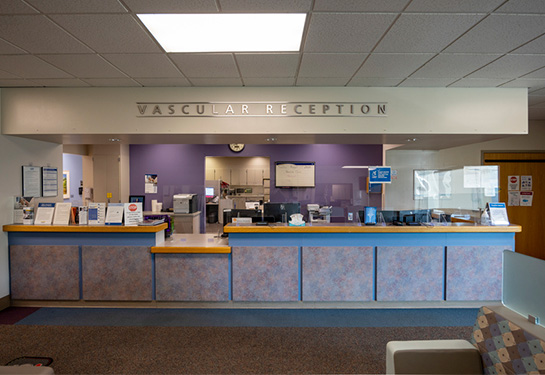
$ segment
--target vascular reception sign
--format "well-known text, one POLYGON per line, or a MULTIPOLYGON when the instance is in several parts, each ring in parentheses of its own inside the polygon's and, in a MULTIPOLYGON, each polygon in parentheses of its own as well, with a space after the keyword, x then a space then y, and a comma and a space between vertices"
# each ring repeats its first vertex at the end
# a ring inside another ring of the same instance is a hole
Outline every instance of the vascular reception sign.
POLYGON ((387 116, 387 103, 383 102, 278 102, 224 102, 209 103, 201 102, 166 102, 162 103, 152 102, 136 102, 137 117, 383 117, 387 116))

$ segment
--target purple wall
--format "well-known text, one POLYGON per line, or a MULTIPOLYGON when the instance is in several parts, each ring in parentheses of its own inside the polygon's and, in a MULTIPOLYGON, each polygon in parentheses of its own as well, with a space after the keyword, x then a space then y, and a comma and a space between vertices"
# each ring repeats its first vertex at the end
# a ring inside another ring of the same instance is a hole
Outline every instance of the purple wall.
MULTIPOLYGON (((172 195, 180 193, 199 193, 201 211, 205 213, 204 206, 205 156, 238 156, 249 157, 253 156, 270 157, 271 166, 271 202, 300 202, 306 214, 306 204, 313 203, 338 207, 346 212, 366 206, 381 206, 380 194, 366 195, 365 188, 366 169, 342 169, 342 165, 362 165, 367 166, 382 165, 382 145, 337 145, 323 144, 301 145, 247 145, 242 152, 235 154, 228 149, 227 145, 204 145, 164 144, 160 145, 130 145, 130 195, 144 195, 144 174, 158 174, 158 194, 146 194, 145 210, 151 210, 151 199, 157 199, 166 208, 172 207, 172 195), (316 163, 316 188, 275 189, 274 165, 276 161, 312 161, 316 163)), ((202 220, 204 226, 204 214, 202 220)))

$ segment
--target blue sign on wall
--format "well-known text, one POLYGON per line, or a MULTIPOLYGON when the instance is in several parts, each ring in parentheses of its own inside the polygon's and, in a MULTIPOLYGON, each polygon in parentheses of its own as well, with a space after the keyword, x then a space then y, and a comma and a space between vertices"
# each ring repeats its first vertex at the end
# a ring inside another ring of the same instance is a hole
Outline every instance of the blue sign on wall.
POLYGON ((379 167, 369 167, 369 182, 372 183, 391 183, 391 167, 383 166, 379 167))

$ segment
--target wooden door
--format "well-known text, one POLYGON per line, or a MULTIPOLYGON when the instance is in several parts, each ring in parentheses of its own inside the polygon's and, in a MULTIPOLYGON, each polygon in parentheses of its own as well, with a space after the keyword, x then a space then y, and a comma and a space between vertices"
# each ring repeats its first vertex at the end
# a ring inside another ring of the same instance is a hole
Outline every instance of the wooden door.
POLYGON ((508 153, 484 153, 483 165, 499 165, 499 181, 500 185, 499 200, 507 204, 507 210, 510 222, 514 224, 518 224, 522 226, 522 232, 515 235, 515 248, 517 252, 545 260, 545 217, 543 217, 543 211, 545 207, 545 153, 524 153, 512 152, 508 153), (533 197, 532 206, 513 206, 508 204, 509 200, 508 194, 509 190, 508 185, 508 180, 509 176, 531 176, 533 197))

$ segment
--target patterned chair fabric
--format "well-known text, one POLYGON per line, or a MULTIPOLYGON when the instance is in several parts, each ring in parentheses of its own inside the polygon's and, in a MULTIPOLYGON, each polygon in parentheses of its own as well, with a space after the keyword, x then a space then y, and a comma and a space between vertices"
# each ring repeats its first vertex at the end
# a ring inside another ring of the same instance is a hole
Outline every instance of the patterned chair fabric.
POLYGON ((470 341, 481 353, 483 364, 485 374, 545 374, 545 341, 539 339, 529 333, 510 321, 486 307, 481 307, 479 311, 478 316, 473 328, 473 333, 470 341))

